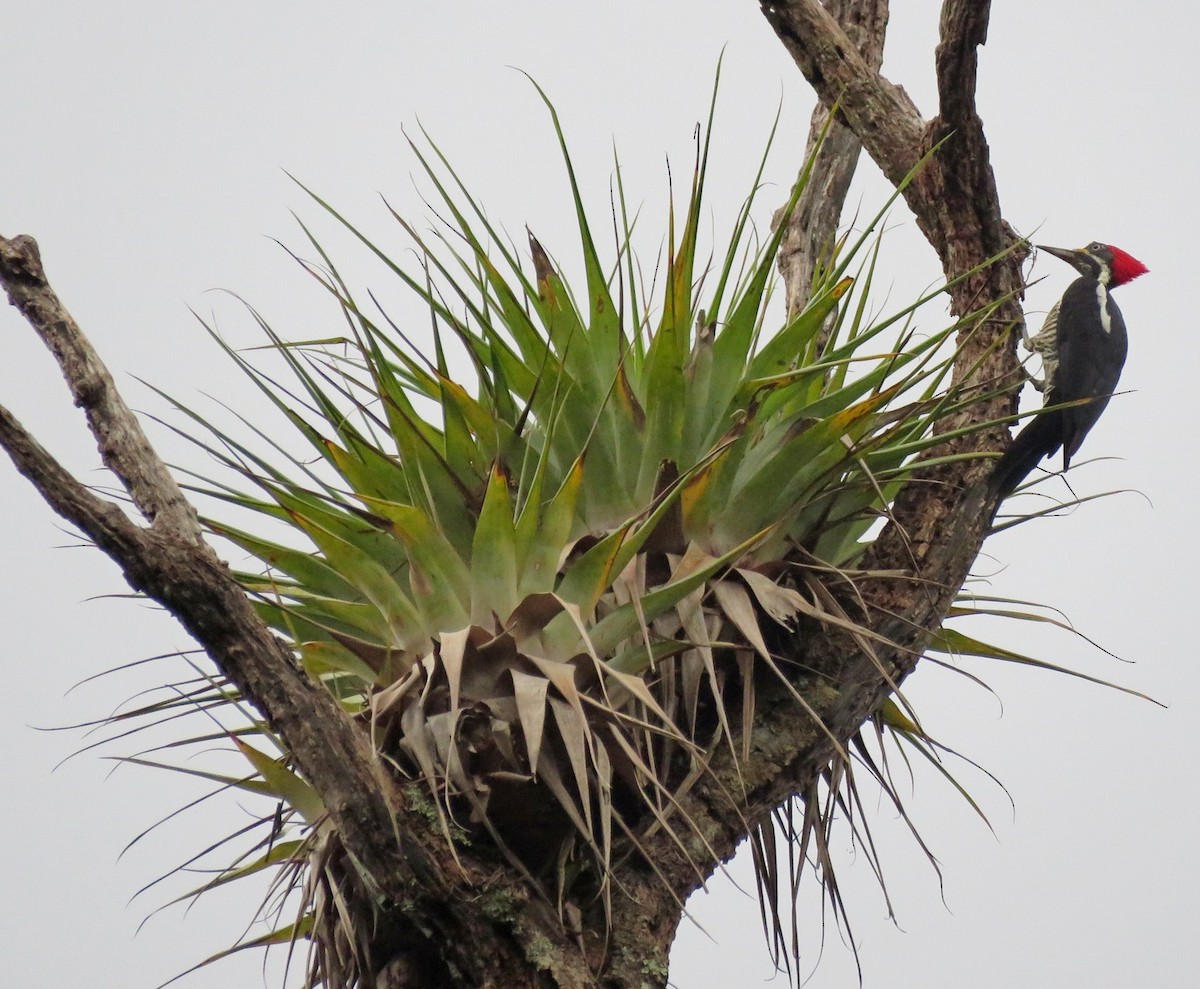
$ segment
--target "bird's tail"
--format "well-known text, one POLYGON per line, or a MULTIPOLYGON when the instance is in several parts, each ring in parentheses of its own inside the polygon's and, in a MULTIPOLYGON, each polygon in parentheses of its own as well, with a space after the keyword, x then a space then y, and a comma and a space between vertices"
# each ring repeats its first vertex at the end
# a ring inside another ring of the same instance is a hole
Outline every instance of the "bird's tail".
POLYGON ((1001 499, 1008 496, 1025 478, 1043 458, 1056 452, 1062 445, 1061 409, 1040 413, 1018 433, 1010 447, 1000 459, 990 478, 990 483, 1001 499))

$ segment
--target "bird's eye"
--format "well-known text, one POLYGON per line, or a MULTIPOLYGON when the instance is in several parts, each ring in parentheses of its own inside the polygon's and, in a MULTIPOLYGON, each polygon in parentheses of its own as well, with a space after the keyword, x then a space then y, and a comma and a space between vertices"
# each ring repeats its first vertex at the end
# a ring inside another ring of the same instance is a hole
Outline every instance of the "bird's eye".
POLYGON ((1099 242, 1095 241, 1088 245, 1088 250, 1093 252, 1103 250, 1105 247, 1105 245, 1099 242))

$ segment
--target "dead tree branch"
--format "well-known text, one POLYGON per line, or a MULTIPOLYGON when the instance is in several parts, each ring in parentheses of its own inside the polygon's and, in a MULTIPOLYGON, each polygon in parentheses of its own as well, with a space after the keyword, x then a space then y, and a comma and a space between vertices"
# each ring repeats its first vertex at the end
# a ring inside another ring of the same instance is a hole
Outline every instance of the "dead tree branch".
MULTIPOLYGON (((862 150, 862 143, 854 130, 837 117, 830 121, 831 110, 820 102, 813 111, 804 159, 812 162, 809 181, 790 216, 779 254, 779 267, 787 291, 787 312, 793 314, 800 312, 807 303, 814 275, 819 264, 830 259, 834 248, 847 194, 862 150)), ((825 7, 836 19, 871 71, 878 72, 882 60, 888 15, 888 0, 828 0, 825 7)))
POLYGON ((200 539, 196 513, 150 445, 142 429, 117 390, 111 376, 88 341, 47 282, 36 243, 31 237, 18 236, 9 241, 0 241, 0 263, 3 267, 3 282, 12 305, 20 311, 58 361, 76 405, 84 411, 90 429, 96 439, 103 462, 128 490, 134 504, 146 519, 161 531, 171 531, 185 539, 200 539))
MULTIPOLYGON (((1008 334, 1024 320, 1019 301, 1022 283, 1016 237, 1003 219, 986 141, 974 101, 979 46, 985 40, 990 4, 955 0, 944 2, 936 58, 940 113, 927 122, 901 88, 880 75, 877 62, 865 59, 836 17, 834 5, 811 0, 781 0, 760 5, 766 18, 826 107, 837 102, 843 119, 886 176, 898 186, 932 148, 941 144, 902 193, 924 234, 938 254, 948 281, 959 279, 950 290, 952 310, 962 315, 992 304, 995 308, 986 326, 973 325, 960 336, 955 381, 975 380, 992 384, 1015 379, 1016 361, 1012 335, 996 346, 996 334, 1008 334)), ((987 472, 983 462, 968 467, 925 472, 905 487, 893 510, 893 519, 875 544, 865 569, 912 573, 912 580, 878 582, 868 600, 877 629, 898 645, 888 656, 867 657, 856 648, 842 688, 835 733, 861 722, 889 691, 888 680, 900 681, 913 666, 974 561, 995 505, 967 483, 987 472), (849 699, 873 683, 869 698, 849 699)), ((954 441, 955 452, 999 451, 1006 442, 1006 431, 997 429, 954 441)), ((970 414, 986 422, 1015 412, 1015 391, 977 405, 970 414)))
POLYGON ((524 884, 461 856, 458 862, 424 817, 411 811, 401 785, 381 764, 366 732, 349 719, 329 691, 302 671, 287 648, 263 624, 245 593, 200 534, 195 514, 116 389, 111 375, 49 284, 33 238, 0 238, 0 280, 9 298, 51 350, 78 405, 83 408, 105 465, 123 481, 149 526, 137 526, 119 506, 96 495, 69 473, 6 409, 0 406, 0 444, 49 505, 119 564, 130 586, 164 605, 207 652, 225 676, 262 712, 324 802, 325 810, 351 858, 358 862, 385 902, 411 904, 429 930, 438 931, 468 981, 478 984, 584 986, 587 971, 557 921, 530 913, 523 925, 494 927, 470 902, 485 890, 498 891, 514 904, 527 902, 531 894, 524 884), (525 954, 534 944, 556 981, 512 981, 514 973, 529 974, 525 954))

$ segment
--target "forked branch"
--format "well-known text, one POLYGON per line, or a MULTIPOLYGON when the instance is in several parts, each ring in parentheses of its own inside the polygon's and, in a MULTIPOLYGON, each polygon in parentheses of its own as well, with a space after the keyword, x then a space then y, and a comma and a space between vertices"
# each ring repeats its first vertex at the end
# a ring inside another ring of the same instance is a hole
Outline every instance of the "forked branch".
MULTIPOLYGON (((0 274, 11 304, 20 311, 57 360, 76 404, 84 411, 89 427, 96 440, 102 460, 128 490, 135 506, 148 522, 185 540, 200 540, 196 513, 163 463, 154 452, 138 422, 116 388, 109 372, 47 281, 36 242, 29 236, 18 236, 8 240, 0 237, 0 274)), ((30 450, 30 455, 43 462, 48 455, 30 450)))
POLYGON ((0 406, 0 445, 58 515, 77 527, 120 566, 129 584, 165 606, 208 653, 221 671, 264 715, 319 795, 342 843, 386 901, 418 903, 427 928, 441 932, 452 956, 458 954, 464 971, 483 985, 485 972, 507 965, 512 972, 527 969, 522 942, 538 942, 548 967, 560 969, 559 986, 582 986, 577 952, 558 924, 532 913, 519 930, 496 931, 465 896, 451 894, 452 887, 501 890, 508 903, 523 903, 531 893, 521 882, 476 866, 463 854, 456 863, 441 837, 431 833, 424 818, 411 811, 396 778, 382 767, 365 731, 351 722, 330 692, 300 669, 288 649, 265 627, 247 596, 200 534, 195 514, 117 390, 110 373, 48 283, 34 239, 20 236, 0 241, 0 280, 10 299, 54 354, 72 395, 84 411, 105 465, 121 479, 149 526, 139 526, 116 504, 100 497, 72 476, 6 409, 0 406))
MULTIPOLYGON (((841 4, 814 0, 781 0, 759 4, 766 18, 827 109, 836 102, 844 120, 887 177, 897 185, 929 150, 944 141, 903 194, 950 280, 959 279, 950 291, 953 311, 965 314, 993 304, 995 314, 981 330, 977 323, 959 338, 955 383, 1017 381, 1014 339, 995 339, 1022 325, 1020 252, 1013 249, 1017 241, 1002 217, 988 149, 974 103, 978 48, 986 37, 989 3, 949 0, 943 6, 936 67, 940 95, 938 116, 926 122, 902 89, 881 76, 878 66, 862 56, 836 15, 847 16, 841 4)), ((865 582, 858 603, 871 630, 894 645, 867 653, 834 631, 797 644, 797 663, 830 675, 831 701, 820 710, 827 727, 839 737, 849 737, 914 666, 945 615, 977 555, 997 503, 984 486, 972 483, 988 472, 984 460, 921 472, 900 492, 887 525, 862 564, 867 571, 911 576, 865 582)), ((794 728, 795 747, 786 774, 799 781, 813 779, 831 753, 820 732, 805 740, 794 728)), ((1007 439, 1005 429, 973 432, 947 445, 960 454, 1001 450, 1007 439)), ((1016 391, 972 405, 970 415, 977 421, 993 421, 1015 411, 1016 391)), ((781 793, 772 786, 764 802, 781 793)))

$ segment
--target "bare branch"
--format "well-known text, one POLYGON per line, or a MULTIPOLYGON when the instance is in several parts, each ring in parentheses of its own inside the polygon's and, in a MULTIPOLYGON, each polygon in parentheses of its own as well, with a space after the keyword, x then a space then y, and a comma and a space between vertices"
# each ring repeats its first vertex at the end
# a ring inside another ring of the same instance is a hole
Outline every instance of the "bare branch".
POLYGON ((829 10, 817 0, 782 0, 773 4, 765 1, 759 4, 766 18, 826 108, 838 101, 844 118, 891 182, 898 184, 918 162, 922 154, 923 122, 917 109, 904 90, 888 81, 862 54, 829 10))
MULTIPOLYGON (((807 303, 817 265, 831 256, 846 198, 861 153, 862 143, 851 128, 839 120, 829 121, 830 111, 821 103, 813 111, 804 159, 812 162, 808 183, 791 215, 780 249, 778 264, 787 290, 787 310, 790 316, 800 312, 807 303), (818 142, 823 131, 826 137, 818 149, 818 142)), ((826 7, 842 27, 871 70, 877 72, 881 64, 888 17, 888 0, 827 0, 826 7)))
POLYGON ((939 97, 939 116, 948 127, 954 128, 975 118, 975 98, 978 62, 978 47, 986 43, 987 30, 990 14, 990 0, 945 0, 940 17, 940 40, 936 50, 935 60, 939 97))
MULTIPOLYGON (((53 353, 79 406, 83 408, 105 463, 126 485, 139 509, 152 521, 151 529, 140 529, 115 505, 98 497, 77 481, 6 411, 0 414, 0 440, 17 466, 56 512, 79 528, 119 564, 131 586, 150 595, 171 610, 245 696, 265 713, 327 802, 332 814, 345 813, 367 796, 337 781, 356 776, 369 779, 375 774, 375 758, 362 733, 354 728, 328 692, 315 686, 297 667, 289 652, 258 618, 244 593, 200 535, 195 514, 116 389, 109 372, 47 282, 35 240, 20 235, 12 240, 0 239, 0 278, 10 298, 53 353)), ((391 832, 394 810, 382 798, 374 808, 375 827, 391 832)), ((364 843, 357 851, 369 861, 380 857, 364 843)))
MULTIPOLYGON (((843 117, 889 180, 898 185, 928 150, 947 137, 945 144, 903 193, 927 239, 939 254, 947 278, 954 279, 1012 246, 1015 237, 1002 219, 987 145, 974 107, 977 49, 985 37, 990 4, 959 0, 945 0, 937 58, 942 115, 926 123, 902 89, 887 80, 861 56, 832 14, 817 0, 780 0, 761 4, 764 15, 826 107, 837 101, 843 117)), ((955 311, 963 315, 989 297, 993 299, 1021 287, 1017 256, 984 277, 1002 291, 981 292, 981 278, 960 284, 952 293, 955 311)), ((979 354, 963 355, 968 363, 979 354)))
POLYGON ((113 555, 136 552, 145 531, 133 523, 118 506, 97 496, 66 470, 21 424, 6 407, 0 406, 0 444, 7 452, 20 473, 26 477, 55 512, 86 534, 103 549, 113 555))
POLYGON ((103 461, 127 489, 136 507, 151 524, 197 542, 201 538, 196 514, 163 463, 154 452, 134 415, 118 392, 111 375, 47 281, 36 242, 29 236, 18 236, 10 240, 0 237, 0 276, 11 302, 32 326, 57 360, 76 403, 84 412, 103 461))

